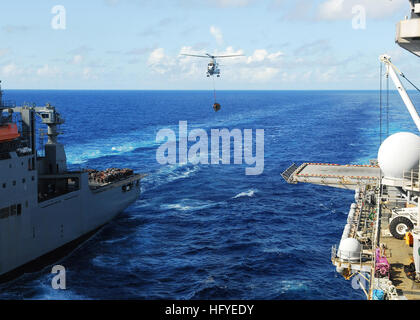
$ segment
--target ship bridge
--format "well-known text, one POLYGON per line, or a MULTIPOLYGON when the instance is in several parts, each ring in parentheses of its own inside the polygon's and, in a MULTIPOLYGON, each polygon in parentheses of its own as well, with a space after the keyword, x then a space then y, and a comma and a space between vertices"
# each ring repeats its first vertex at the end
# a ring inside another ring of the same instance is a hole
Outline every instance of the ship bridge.
POLYGON ((282 175, 286 182, 293 184, 301 182, 352 190, 356 189, 362 185, 379 183, 380 178, 380 170, 379 166, 373 164, 369 165, 345 165, 321 163, 304 163, 299 166, 293 163, 290 167, 283 172, 282 175))
POLYGON ((401 47, 418 56, 420 56, 420 0, 410 0, 411 6, 411 15, 409 18, 408 16, 397 24, 396 43, 401 46, 401 47))

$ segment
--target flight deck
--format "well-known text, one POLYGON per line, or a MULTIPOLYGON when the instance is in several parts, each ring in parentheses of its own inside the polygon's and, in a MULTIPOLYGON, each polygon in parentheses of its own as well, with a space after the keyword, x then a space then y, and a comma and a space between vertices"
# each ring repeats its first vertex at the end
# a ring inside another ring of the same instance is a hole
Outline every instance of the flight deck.
POLYGON ((298 183, 298 182, 322 185, 339 188, 354 190, 359 186, 368 183, 374 183, 380 180, 380 169, 376 164, 366 165, 344 165, 320 163, 304 163, 299 166, 293 164, 281 174, 288 183, 298 183))

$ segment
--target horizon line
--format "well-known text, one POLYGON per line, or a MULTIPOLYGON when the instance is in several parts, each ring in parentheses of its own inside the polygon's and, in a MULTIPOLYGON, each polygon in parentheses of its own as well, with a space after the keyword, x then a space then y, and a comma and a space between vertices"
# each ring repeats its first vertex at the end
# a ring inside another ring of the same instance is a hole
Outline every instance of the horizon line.
MULTIPOLYGON (((44 89, 46 88, 40 89, 26 89, 8 88, 6 89, 2 88, 2 92, 9 91, 69 91, 181 91, 179 92, 186 91, 205 91, 212 92, 212 89, 44 89)), ((223 89, 217 90, 218 92, 237 91, 380 91, 379 87, 378 89, 223 89)), ((391 89, 388 91, 399 91, 396 89, 391 89)), ((413 89, 408 90, 409 91, 417 91, 413 89)))

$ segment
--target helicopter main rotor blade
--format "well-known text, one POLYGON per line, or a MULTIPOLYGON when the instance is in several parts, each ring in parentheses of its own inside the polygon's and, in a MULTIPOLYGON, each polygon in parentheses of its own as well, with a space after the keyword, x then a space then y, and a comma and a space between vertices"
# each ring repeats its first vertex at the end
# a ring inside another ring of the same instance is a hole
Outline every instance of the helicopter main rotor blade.
POLYGON ((179 54, 181 55, 188 56, 199 57, 208 58, 208 56, 204 55, 199 55, 185 54, 179 54))
POLYGON ((245 56, 243 55, 221 55, 219 56, 214 56, 214 58, 221 58, 234 57, 245 56))

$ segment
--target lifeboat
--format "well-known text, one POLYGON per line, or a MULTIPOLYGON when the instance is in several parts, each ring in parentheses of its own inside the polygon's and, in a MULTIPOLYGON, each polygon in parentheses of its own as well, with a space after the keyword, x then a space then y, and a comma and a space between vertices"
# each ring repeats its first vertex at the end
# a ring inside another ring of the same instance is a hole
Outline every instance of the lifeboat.
POLYGON ((13 140, 19 137, 20 135, 18 131, 17 125, 14 123, 8 123, 4 125, 1 125, 0 128, 0 142, 4 142, 13 140))

